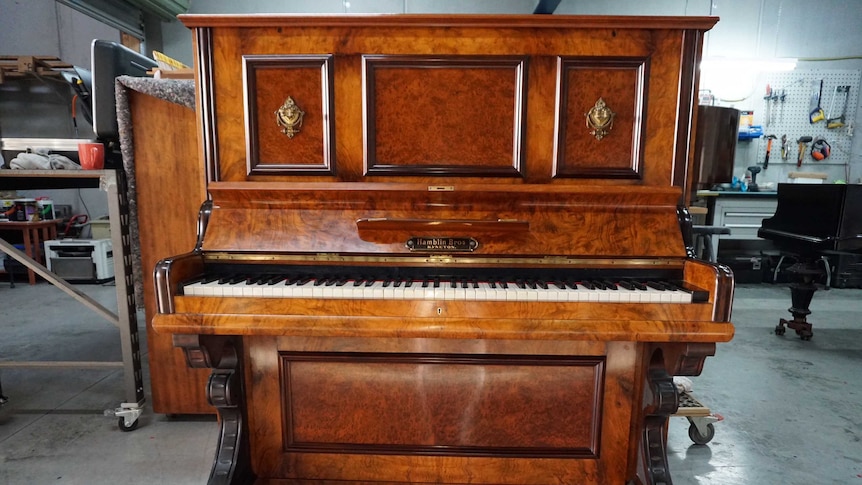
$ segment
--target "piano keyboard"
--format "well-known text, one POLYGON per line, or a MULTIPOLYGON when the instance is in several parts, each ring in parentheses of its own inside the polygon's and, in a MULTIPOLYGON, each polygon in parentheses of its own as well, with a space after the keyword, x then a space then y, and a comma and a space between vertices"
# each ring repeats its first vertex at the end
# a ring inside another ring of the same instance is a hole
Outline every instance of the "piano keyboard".
POLYGON ((183 285, 183 293, 187 296, 220 297, 281 298, 350 299, 427 300, 586 302, 639 303, 688 303, 706 301, 709 295, 704 291, 687 288, 669 282, 625 280, 614 281, 600 280, 568 281, 521 280, 509 281, 482 281, 467 278, 451 279, 394 279, 322 277, 227 276, 202 278, 183 285))

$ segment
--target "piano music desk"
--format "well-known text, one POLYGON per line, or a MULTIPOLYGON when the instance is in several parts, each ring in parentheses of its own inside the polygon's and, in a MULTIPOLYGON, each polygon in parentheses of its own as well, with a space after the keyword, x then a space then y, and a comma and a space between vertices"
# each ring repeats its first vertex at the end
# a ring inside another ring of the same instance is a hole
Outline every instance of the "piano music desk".
MULTIPOLYGON (((57 231, 56 226, 57 220, 41 220, 39 221, 4 221, 0 222, 0 231, 21 231, 23 238, 24 249, 27 256, 34 260, 44 263, 44 258, 42 246, 43 241, 56 239, 57 231)), ((36 282, 36 273, 31 269, 27 268, 29 283, 33 286, 36 282)))

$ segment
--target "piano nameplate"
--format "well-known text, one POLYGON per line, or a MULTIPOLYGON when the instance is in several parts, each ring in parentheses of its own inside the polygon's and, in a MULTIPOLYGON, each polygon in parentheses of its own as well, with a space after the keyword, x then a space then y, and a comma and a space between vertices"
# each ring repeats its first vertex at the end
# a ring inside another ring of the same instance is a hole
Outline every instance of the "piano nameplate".
POLYGON ((467 237, 411 237, 405 244, 408 249, 412 252, 435 252, 439 251, 462 252, 471 252, 475 250, 480 246, 476 239, 467 237))

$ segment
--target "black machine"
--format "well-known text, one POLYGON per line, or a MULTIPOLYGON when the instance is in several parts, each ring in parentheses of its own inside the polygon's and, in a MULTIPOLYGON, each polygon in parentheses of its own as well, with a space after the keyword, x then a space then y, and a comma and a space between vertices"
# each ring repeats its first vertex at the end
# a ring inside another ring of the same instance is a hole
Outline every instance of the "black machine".
POLYGON ((805 320, 810 313, 809 306, 817 286, 815 282, 825 271, 829 271, 828 261, 823 256, 845 253, 862 253, 862 185, 830 184, 778 184, 778 207, 773 217, 763 220, 757 236, 773 241, 778 248, 797 262, 787 270, 797 275, 797 281, 791 284, 792 306, 789 310, 793 317, 792 321, 781 319, 775 330, 776 335, 784 335, 786 326, 792 329, 804 340, 809 340, 813 334, 810 323, 805 320), (820 266, 826 260, 826 267, 820 266))

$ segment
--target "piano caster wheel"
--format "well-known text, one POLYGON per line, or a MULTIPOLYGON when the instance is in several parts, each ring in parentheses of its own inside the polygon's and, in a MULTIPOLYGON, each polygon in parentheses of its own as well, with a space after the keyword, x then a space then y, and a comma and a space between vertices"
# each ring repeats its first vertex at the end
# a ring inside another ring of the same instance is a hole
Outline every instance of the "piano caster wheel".
POLYGON ((706 435, 701 434, 699 430, 695 424, 691 424, 688 431, 688 435, 693 442, 698 445, 705 445, 710 442, 713 438, 715 434, 715 429, 712 423, 708 423, 706 427, 707 431, 706 435))
POLYGON ((796 332, 799 333, 801 340, 806 341, 810 341, 813 335, 813 334, 801 332, 796 332))
POLYGON ((784 335, 786 330, 783 326, 779 325, 775 327, 774 331, 775 335, 782 336, 784 335))
POLYGON ((125 432, 129 432, 137 429, 140 421, 136 419, 127 425, 124 417, 118 417, 118 427, 121 431, 125 432))

